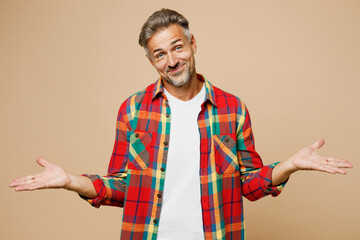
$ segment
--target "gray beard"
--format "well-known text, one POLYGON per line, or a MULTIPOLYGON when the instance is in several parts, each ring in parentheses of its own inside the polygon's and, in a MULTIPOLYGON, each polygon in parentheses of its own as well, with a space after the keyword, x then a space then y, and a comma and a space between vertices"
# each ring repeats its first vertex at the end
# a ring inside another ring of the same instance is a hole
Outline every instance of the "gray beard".
POLYGON ((192 75, 195 70, 196 69, 191 69, 189 68, 184 70, 183 76, 181 79, 177 79, 182 81, 175 81, 177 80, 173 77, 168 76, 167 80, 166 78, 165 80, 172 85, 176 87, 180 87, 184 85, 188 82, 189 82, 192 75))
POLYGON ((176 87, 180 87, 184 85, 190 80, 190 76, 191 76, 189 71, 186 71, 181 79, 178 79, 178 81, 172 77, 168 76, 168 78, 166 80, 167 82, 176 87), (180 80, 182 81, 179 81, 180 80))

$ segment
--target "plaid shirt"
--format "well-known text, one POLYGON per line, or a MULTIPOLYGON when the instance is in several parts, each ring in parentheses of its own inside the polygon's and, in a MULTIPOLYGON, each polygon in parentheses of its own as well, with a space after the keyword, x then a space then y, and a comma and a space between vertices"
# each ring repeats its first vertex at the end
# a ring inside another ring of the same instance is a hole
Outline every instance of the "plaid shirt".
MULTIPOLYGON (((200 137, 200 166, 201 200, 203 221, 204 239, 245 239, 242 196, 253 201, 268 195, 277 196, 283 188, 284 184, 275 187, 271 186, 272 169, 276 164, 264 166, 260 157, 255 150, 249 114, 243 102, 238 98, 211 85, 202 75, 198 74, 198 80, 204 82, 206 90, 206 96, 201 108, 198 118, 198 122, 200 137)), ((170 140, 171 111, 163 89, 161 78, 144 90, 131 96, 121 105, 117 119, 116 138, 107 176, 83 174, 91 179, 98 194, 98 198, 90 199, 85 199, 94 206, 107 205, 124 207, 121 239, 156 239, 158 230, 167 163, 168 145, 170 140)))

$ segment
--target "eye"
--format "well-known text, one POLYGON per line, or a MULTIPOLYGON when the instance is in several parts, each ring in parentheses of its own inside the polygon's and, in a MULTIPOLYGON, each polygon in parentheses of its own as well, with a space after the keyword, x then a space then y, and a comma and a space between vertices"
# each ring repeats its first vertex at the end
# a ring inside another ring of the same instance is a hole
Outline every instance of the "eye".
POLYGON ((179 51, 182 50, 183 47, 181 46, 176 46, 175 50, 179 51))
POLYGON ((156 55, 156 59, 160 59, 165 55, 162 53, 160 53, 156 55))

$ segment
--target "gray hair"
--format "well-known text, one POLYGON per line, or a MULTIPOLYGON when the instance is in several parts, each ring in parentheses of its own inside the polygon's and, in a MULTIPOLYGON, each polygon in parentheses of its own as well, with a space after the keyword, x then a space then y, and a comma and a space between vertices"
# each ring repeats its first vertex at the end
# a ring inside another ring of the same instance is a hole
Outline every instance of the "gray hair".
POLYGON ((173 10, 164 8, 160 10, 153 13, 147 20, 143 25, 139 37, 139 45, 144 48, 148 57, 150 57, 147 47, 148 40, 158 31, 166 28, 173 24, 176 24, 182 27, 185 36, 188 38, 189 42, 191 41, 191 35, 189 29, 189 24, 187 19, 177 12, 173 10))

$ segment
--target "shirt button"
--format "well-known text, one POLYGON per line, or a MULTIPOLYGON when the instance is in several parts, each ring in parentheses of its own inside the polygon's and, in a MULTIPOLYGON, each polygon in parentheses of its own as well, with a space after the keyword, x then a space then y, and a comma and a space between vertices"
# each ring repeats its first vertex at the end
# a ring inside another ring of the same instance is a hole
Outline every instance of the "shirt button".
POLYGON ((153 222, 155 224, 159 223, 158 222, 157 219, 154 219, 153 222))
POLYGON ((168 142, 165 141, 164 144, 166 147, 168 144, 168 142))
POLYGON ((138 138, 139 136, 138 132, 137 134, 136 132, 135 137, 138 138))
POLYGON ((160 198, 163 196, 161 194, 157 194, 157 197, 160 198))
POLYGON ((159 169, 163 172, 165 171, 165 168, 164 169, 163 167, 159 169))
POLYGON ((226 137, 225 142, 228 143, 229 141, 228 137, 227 139, 226 137))
POLYGON ((169 118, 170 116, 170 114, 168 113, 166 113, 166 117, 169 118))

